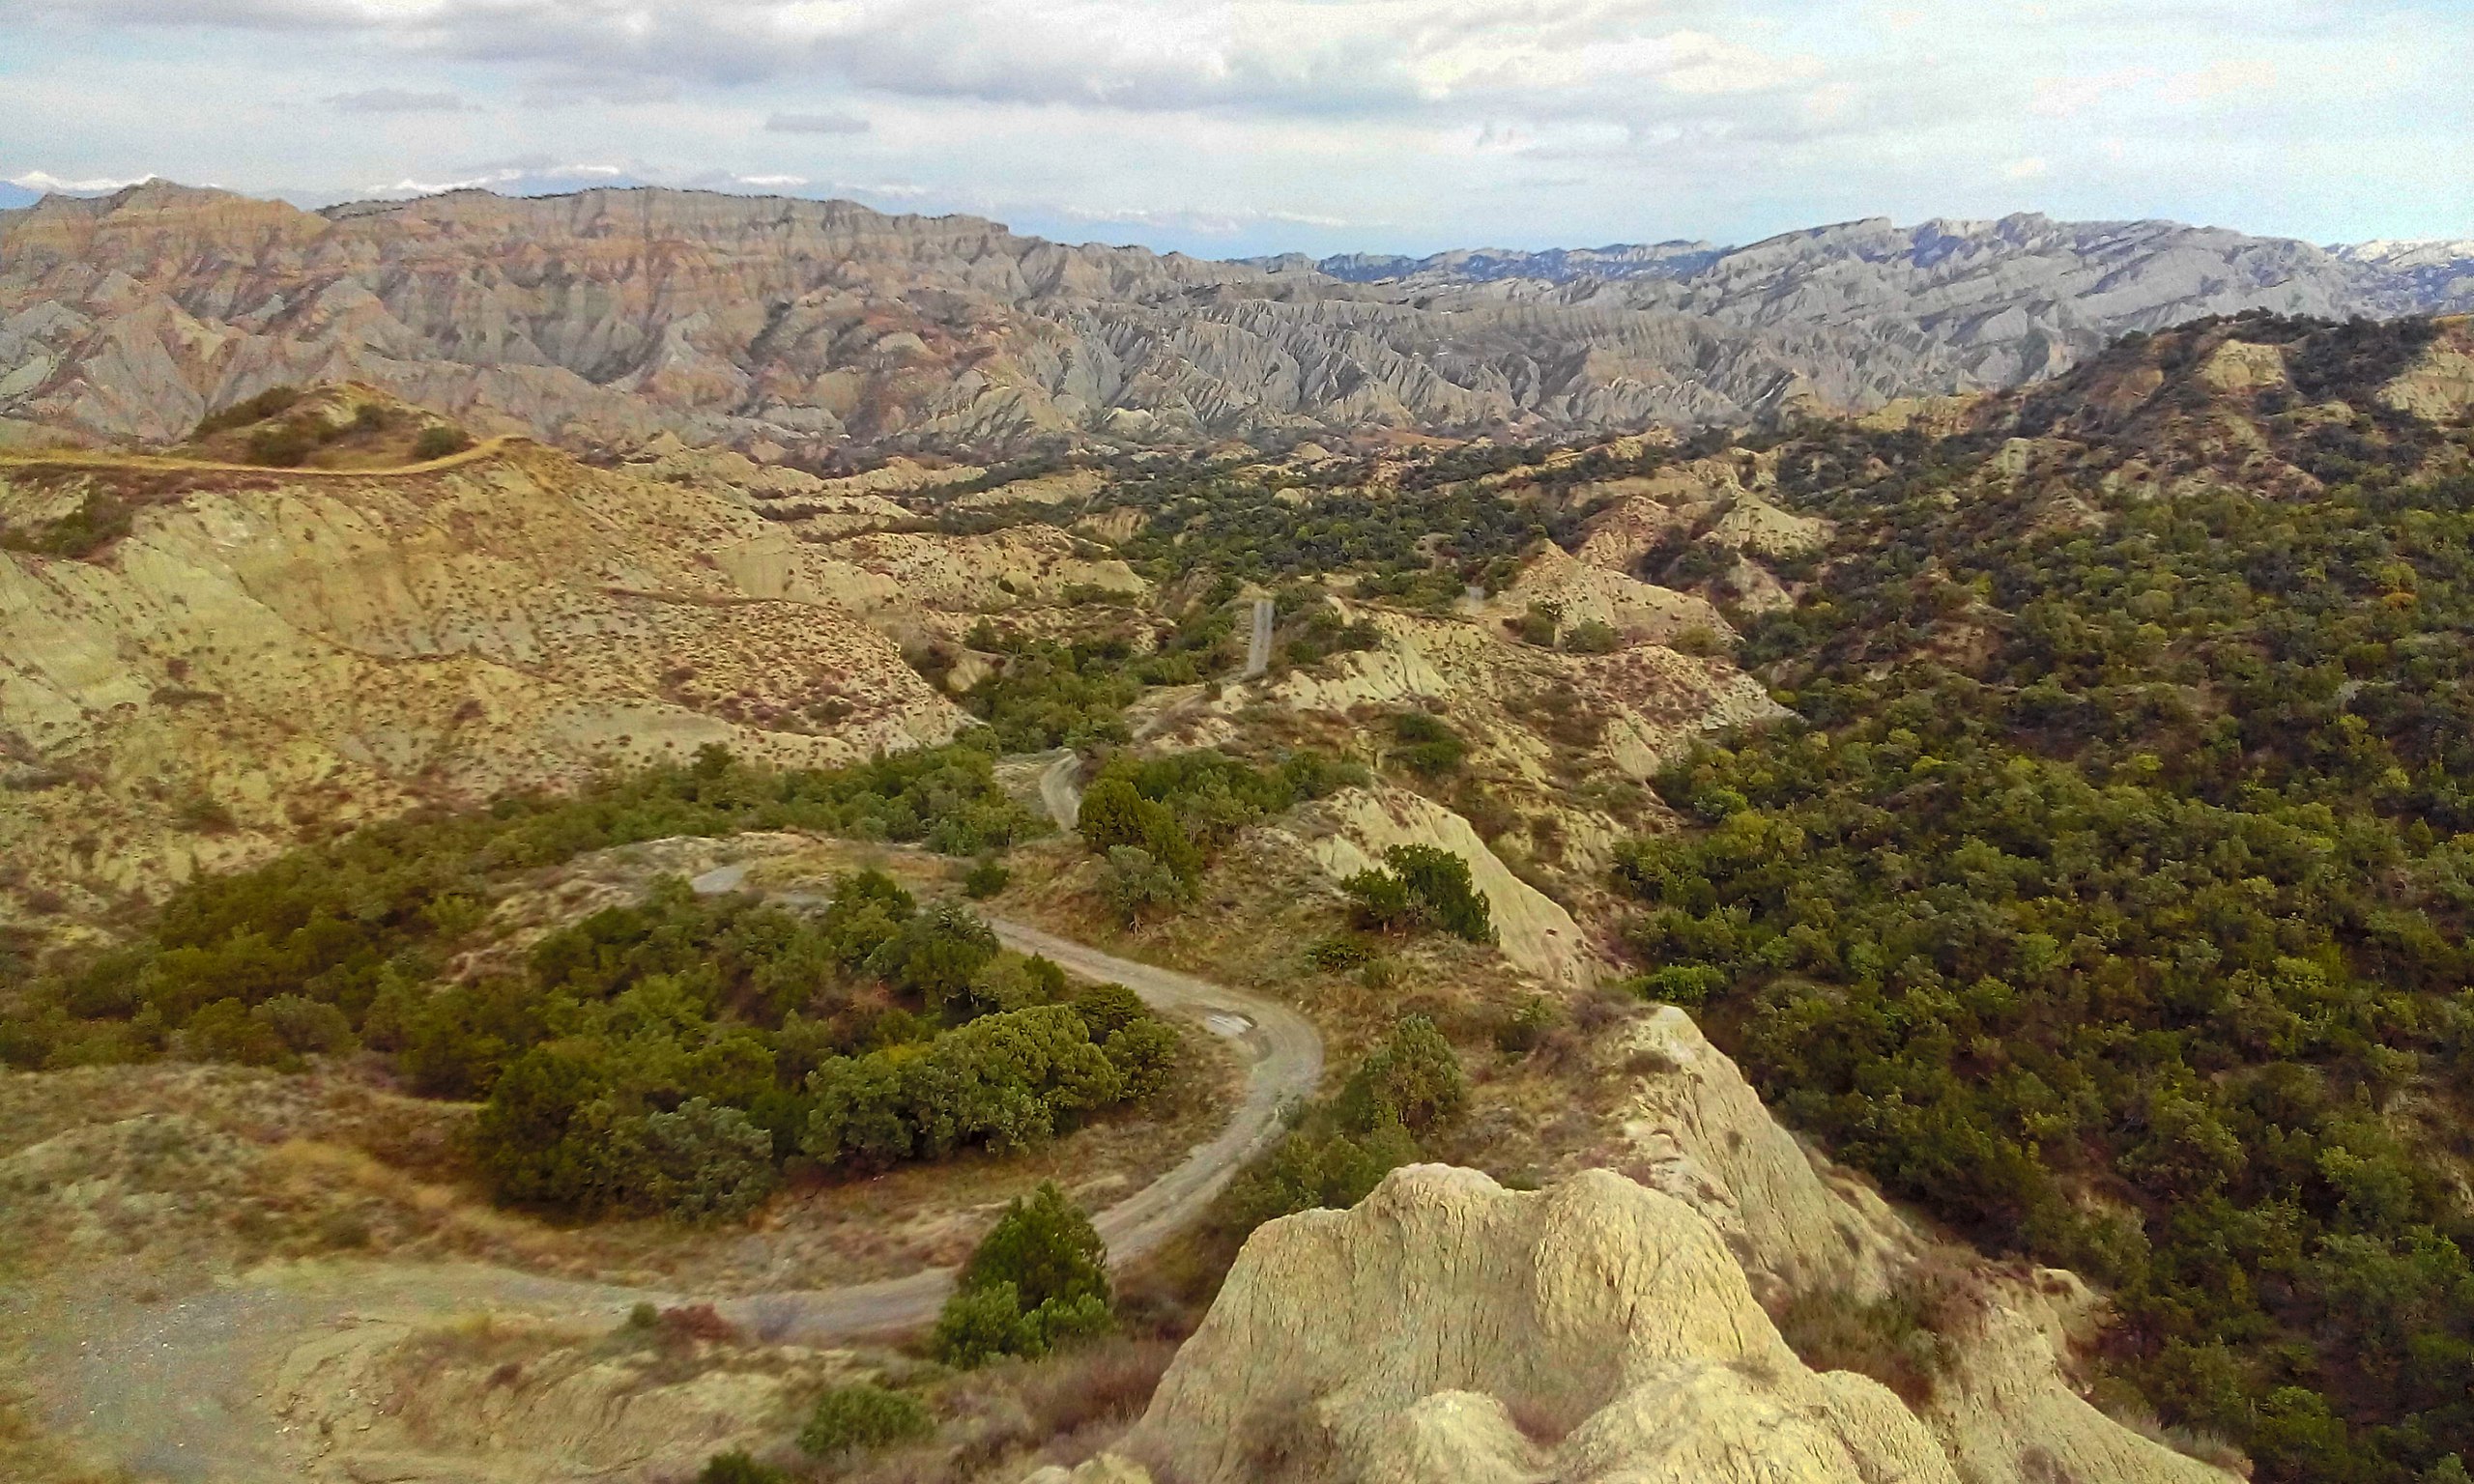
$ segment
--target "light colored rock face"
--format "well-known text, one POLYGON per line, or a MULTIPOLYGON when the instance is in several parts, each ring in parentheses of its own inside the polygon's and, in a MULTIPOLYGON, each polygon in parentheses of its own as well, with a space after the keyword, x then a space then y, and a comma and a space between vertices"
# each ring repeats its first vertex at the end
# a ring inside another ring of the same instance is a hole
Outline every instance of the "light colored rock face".
POLYGON ((1593 982, 1598 967, 1578 927, 1563 907, 1514 875, 1479 837, 1464 817, 1417 794, 1387 785, 1340 790, 1300 816, 1314 859, 1338 881, 1381 865, 1385 850, 1417 843, 1442 848, 1469 864, 1473 884, 1486 897, 1502 954, 1516 967, 1552 984, 1574 987, 1593 982))
POLYGON ((127 439, 175 438, 206 412, 271 385, 358 377, 477 425, 596 445, 632 445, 669 430, 694 441, 819 450, 849 439, 878 446, 1013 444, 1062 434, 1136 442, 1365 428, 1565 430, 1725 419, 1811 405, 1867 408, 1894 396, 2001 385, 2063 370, 2118 332, 2255 306, 2341 317, 2460 306, 2474 290, 2433 263, 2337 258, 2311 246, 2159 223, 1852 222, 1730 250, 1457 255, 1387 282, 1352 282, 1298 261, 1236 264, 1023 237, 977 217, 887 216, 851 204, 642 189, 512 200, 475 191, 312 212, 223 193, 150 183, 97 201, 56 199, 0 215, 0 415, 127 439))
MULTIPOLYGON (((1668 1006, 1634 1026, 1620 1057, 1642 1053, 1670 1070, 1650 1072, 1618 1116, 1632 1176, 1690 1206, 1719 1231, 1757 1294, 1775 1307, 1797 1294, 1841 1294, 1865 1303, 1889 1294, 1931 1245, 1868 1185, 1810 1156, 1770 1115, 1730 1059, 1710 1044, 1684 1012, 1668 1006)), ((2064 1362, 2074 1342, 2085 1339, 2095 1299, 2074 1276, 2057 1270, 2006 1270, 1981 1271, 1982 1304, 1966 1331, 1947 1335, 1953 1359, 1919 1413, 1964 1478, 1978 1484, 2048 1484, 2057 1479, 2124 1484, 2226 1484, 2228 1476, 2114 1423, 2085 1401, 2065 1379, 2064 1362)))
POLYGON ((1772 1118, 1729 1058, 1710 1044, 1683 1011, 1666 1006, 1632 1029, 1626 1048, 1672 1069, 1643 1077, 1637 1094, 1619 1115, 1624 1143, 1633 1155, 1624 1169, 1634 1178, 1691 1206, 1719 1230, 1764 1301, 1777 1302, 1798 1292, 1833 1291, 1869 1302, 1889 1293, 1897 1273, 1913 1262, 1922 1246, 1914 1232, 1872 1190, 1815 1158, 1772 1118))
MULTIPOLYGON (((825 765, 949 738, 964 719, 838 599, 841 568, 744 509, 691 488, 586 468, 560 452, 521 443, 448 471, 400 475, 198 475, 137 513, 132 534, 82 560, 0 552, 0 762, 56 782, 0 792, 0 854, 55 891, 135 889, 264 854, 306 823, 374 818, 425 800, 467 801, 506 788, 574 782, 598 763, 682 757, 708 741, 782 764, 825 765), (228 829, 183 818, 197 798, 230 811, 228 829)), ((12 500, 43 487, 18 467, 12 500)))
POLYGON ((2442 322, 2440 334, 2407 370, 2380 389, 2378 399, 2391 409, 2444 423, 2474 415, 2474 319, 2460 317, 2442 322))
POLYGON ((1957 1484, 1957 1477, 1925 1428, 1881 1386, 1854 1376, 1820 1377, 1780 1340, 1713 1229, 1681 1202, 1603 1171, 1586 1173, 1545 1193, 1510 1193, 1475 1171, 1419 1165, 1396 1173, 1353 1212, 1313 1212, 1269 1224, 1251 1238, 1202 1327, 1181 1351, 1122 1452, 1185 1484, 1638 1481, 1957 1484))
POLYGON ((1488 603, 1487 616, 1508 617, 1525 613, 1532 604, 1544 604, 1558 612, 1565 629, 1586 622, 1605 623, 1628 642, 1665 642, 1696 628, 1714 640, 1730 637, 1733 631, 1711 602, 1699 596, 1654 585, 1597 564, 1576 558, 1548 543, 1529 561, 1511 586, 1488 603))

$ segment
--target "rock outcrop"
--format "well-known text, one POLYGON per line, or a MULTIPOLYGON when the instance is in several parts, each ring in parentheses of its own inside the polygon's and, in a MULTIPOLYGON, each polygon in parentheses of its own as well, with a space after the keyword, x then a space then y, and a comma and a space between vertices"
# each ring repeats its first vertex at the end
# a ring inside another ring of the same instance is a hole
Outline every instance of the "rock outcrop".
POLYGON ((1540 1193, 1510 1193, 1477 1172, 1426 1165, 1397 1172, 1357 1208, 1277 1220, 1252 1237, 1201 1328, 1180 1353, 1140 1423, 1108 1454, 1077 1471, 1047 1470, 1033 1484, 1132 1484, 1157 1476, 1188 1483, 1581 1484, 1585 1481, 1795 1484, 2227 1484, 2230 1476, 2114 1423, 2081 1398, 2065 1379, 2067 1349, 2086 1334, 2093 1298, 2067 1272, 1998 1267, 1942 1251, 1862 1184, 1814 1157, 1771 1119, 1732 1064, 1671 1007, 1636 1024, 1608 1059, 1647 1070, 1618 1119, 1625 1174, 1588 1168, 1540 1193), (1808 1366, 1770 1319, 1805 1295, 1859 1306, 1881 1300, 1934 1260, 1965 1270, 1971 1288, 1927 1394, 1907 1399, 1863 1375, 1808 1366))
POLYGON ((1309 849, 1336 881, 1380 866, 1386 850, 1402 845, 1424 845, 1444 849, 1469 865, 1473 885, 1486 898, 1500 949, 1513 966, 1560 987, 1579 987, 1595 981, 1598 966, 1580 928, 1564 907, 1515 875, 1478 836, 1466 818, 1417 794, 1384 785, 1374 788, 1347 787, 1313 807, 1300 823, 1309 833, 1309 849))
POLYGON ((319 211, 154 182, 100 199, 52 198, 0 215, 0 417, 122 440, 178 438, 207 413, 274 384, 360 378, 491 431, 522 431, 578 445, 632 446, 662 434, 779 450, 1021 445, 1063 439, 1127 444, 1403 429, 1536 433, 1727 420, 1807 407, 1868 408, 1897 396, 2005 385, 2064 371, 2117 332, 2253 307, 2339 316, 2463 307, 2474 279, 2411 254, 2341 258, 2306 244, 2162 223, 1855 221, 1723 251, 1700 243, 1545 255, 1462 254, 1389 271, 1350 261, 1223 263, 1131 248, 1050 243, 974 217, 887 215, 854 205, 651 188, 513 200, 475 190, 319 211))

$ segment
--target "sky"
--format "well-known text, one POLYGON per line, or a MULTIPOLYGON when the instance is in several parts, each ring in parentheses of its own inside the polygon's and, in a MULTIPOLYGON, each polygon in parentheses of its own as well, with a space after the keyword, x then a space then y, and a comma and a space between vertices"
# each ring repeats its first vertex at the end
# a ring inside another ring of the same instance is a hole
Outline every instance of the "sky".
POLYGON ((1696 238, 1728 244, 1852 217, 2162 217, 2323 242, 2474 236, 2474 9, 2468 0, 5 0, 0 14, 0 206, 158 176, 318 204, 474 185, 514 193, 648 183, 857 200, 885 211, 969 212, 1064 241, 1134 242, 1211 255, 1554 246, 1696 238))

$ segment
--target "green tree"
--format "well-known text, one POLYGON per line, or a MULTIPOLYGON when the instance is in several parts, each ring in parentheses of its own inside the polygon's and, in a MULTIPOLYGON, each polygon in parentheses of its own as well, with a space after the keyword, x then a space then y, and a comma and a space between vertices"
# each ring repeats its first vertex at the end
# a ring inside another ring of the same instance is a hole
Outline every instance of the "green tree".
POLYGON ((935 1344, 948 1363, 975 1366, 1002 1354, 1039 1356, 1069 1339, 1102 1330, 1110 1323, 1110 1293, 1105 1246, 1088 1218, 1051 1181, 1026 1198, 1016 1198, 980 1244, 958 1277, 956 1293, 940 1318, 935 1344))
POLYGON ((1413 1015, 1402 1020, 1381 1047, 1365 1059, 1343 1088, 1337 1104, 1341 1124, 1352 1131, 1366 1132, 1394 1123, 1417 1134, 1455 1122, 1466 1111, 1467 1079, 1449 1042, 1426 1016, 1413 1015))

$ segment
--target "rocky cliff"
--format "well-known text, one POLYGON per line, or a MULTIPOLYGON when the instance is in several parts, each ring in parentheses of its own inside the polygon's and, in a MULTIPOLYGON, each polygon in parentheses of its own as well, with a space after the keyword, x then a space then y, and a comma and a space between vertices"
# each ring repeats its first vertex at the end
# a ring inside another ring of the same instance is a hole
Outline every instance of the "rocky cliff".
POLYGON ((98 200, 56 198, 0 215, 0 427, 33 423, 116 439, 173 439, 207 412, 274 384, 360 378, 487 426, 587 445, 638 443, 661 433, 821 455, 839 448, 1003 446, 1060 440, 1134 444, 1382 428, 1528 433, 1735 419, 1795 406, 1870 407, 1895 396, 2004 385, 2063 370, 2113 333, 2257 305, 2291 312, 2389 314, 2466 302, 2474 289, 2449 260, 2401 251, 2340 257, 2305 244, 2155 223, 1848 223, 1723 252, 1695 243, 1540 255, 1475 253, 1405 265, 1364 261, 1220 263, 1129 247, 1053 244, 978 218, 885 215, 852 204, 647 189, 512 200, 478 191, 323 211, 152 182, 98 200))
POLYGON ((2114 1422, 2082 1400, 2064 1378, 2069 1340, 2090 1310, 2086 1292, 2065 1272, 1997 1268, 1942 1251, 1865 1188, 1810 1158, 1679 1010, 1640 1022, 1613 1054, 1648 1070, 1620 1117, 1636 1176, 1587 1169, 1541 1192, 1510 1192, 1475 1171, 1429 1165, 1398 1171, 1356 1209, 1285 1217, 1253 1235, 1203 1325, 1178 1355, 1143 1418, 1111 1455, 1036 1476, 1034 1484, 1236 1484, 1240 1481, 1454 1484, 1615 1480, 1688 1484, 2226 1484, 2229 1476, 2114 1422), (1937 1261, 1965 1274, 1936 1312, 1941 1361, 1903 1389, 1802 1354, 1790 1341, 1798 1298, 1860 1309, 1897 1291, 1937 1261))

